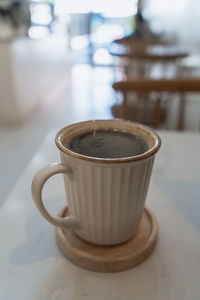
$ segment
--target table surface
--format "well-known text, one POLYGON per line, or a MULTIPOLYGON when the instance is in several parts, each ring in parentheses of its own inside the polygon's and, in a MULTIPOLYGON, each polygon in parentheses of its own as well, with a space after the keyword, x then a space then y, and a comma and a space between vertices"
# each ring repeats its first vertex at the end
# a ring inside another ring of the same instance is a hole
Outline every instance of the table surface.
MULTIPOLYGON (((151 182, 147 198, 147 205, 152 208, 158 219, 159 225, 159 238, 154 252, 144 263, 130 270, 117 273, 99 273, 82 269, 65 258, 58 248, 55 239, 55 228, 44 220, 37 210, 32 200, 30 189, 32 177, 37 170, 48 163, 60 161, 58 151, 54 143, 55 132, 51 132, 40 147, 7 199, 2 204, 0 210, 0 236, 1 240, 0 255, 0 299, 41 300, 46 299, 50 300, 61 299, 113 299, 117 300, 126 299, 189 300, 200 299, 200 212, 200 162, 199 158, 200 148, 200 135, 196 133, 159 132, 162 139, 162 147, 156 158, 151 182)), ((56 213, 65 202, 64 198, 64 188, 61 175, 57 175, 46 184, 44 191, 44 195, 46 206, 52 213, 56 213)))

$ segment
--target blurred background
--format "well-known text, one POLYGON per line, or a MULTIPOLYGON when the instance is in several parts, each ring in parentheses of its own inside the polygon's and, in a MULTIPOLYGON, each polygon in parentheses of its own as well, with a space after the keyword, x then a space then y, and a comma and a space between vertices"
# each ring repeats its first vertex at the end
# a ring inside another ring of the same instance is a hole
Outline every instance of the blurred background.
POLYGON ((1 192, 0 201, 6 197, 46 135, 72 122, 90 119, 104 119, 116 117, 140 122, 160 130, 178 130, 199 131, 200 127, 200 5, 199 0, 120 0, 116 1, 78 0, 69 1, 61 0, 0 0, 0 171, 1 192))

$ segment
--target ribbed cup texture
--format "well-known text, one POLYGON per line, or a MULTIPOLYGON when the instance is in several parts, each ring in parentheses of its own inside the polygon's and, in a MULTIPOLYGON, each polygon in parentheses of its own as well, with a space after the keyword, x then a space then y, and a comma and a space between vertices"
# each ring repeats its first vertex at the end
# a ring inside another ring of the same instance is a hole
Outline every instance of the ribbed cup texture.
POLYGON ((99 164, 73 159, 68 160, 65 155, 61 153, 61 158, 63 163, 71 166, 74 173, 72 182, 64 175, 68 204, 71 214, 81 223, 81 230, 77 231, 77 234, 87 241, 97 244, 108 245, 117 244, 125 241, 131 238, 136 232, 140 223, 153 166, 154 156, 152 156, 146 160, 129 163, 112 165, 103 163, 99 164))

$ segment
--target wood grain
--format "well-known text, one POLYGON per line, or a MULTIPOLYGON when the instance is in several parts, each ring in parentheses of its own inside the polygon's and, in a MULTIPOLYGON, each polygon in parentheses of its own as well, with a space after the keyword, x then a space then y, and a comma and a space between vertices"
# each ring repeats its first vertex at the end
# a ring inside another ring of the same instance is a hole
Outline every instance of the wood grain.
MULTIPOLYGON (((145 261, 151 254, 155 246, 158 233, 158 224, 156 218, 149 208, 145 207, 143 214, 141 223, 137 233, 132 239, 125 243, 113 246, 100 246, 92 244, 80 238, 72 231, 68 229, 56 228, 56 239, 59 247, 66 257, 78 265, 84 268, 95 271, 104 272, 115 272, 129 269, 145 261)), ((59 214, 60 217, 66 217, 68 214, 68 208, 64 207, 59 214)))
POLYGON ((145 79, 140 78, 136 79, 130 79, 113 83, 113 88, 117 91, 126 92, 130 91, 139 92, 150 92, 154 91, 161 92, 192 92, 197 93, 195 92, 200 92, 200 79, 196 78, 191 78, 185 79, 187 78, 181 79, 183 78, 169 79, 145 79))

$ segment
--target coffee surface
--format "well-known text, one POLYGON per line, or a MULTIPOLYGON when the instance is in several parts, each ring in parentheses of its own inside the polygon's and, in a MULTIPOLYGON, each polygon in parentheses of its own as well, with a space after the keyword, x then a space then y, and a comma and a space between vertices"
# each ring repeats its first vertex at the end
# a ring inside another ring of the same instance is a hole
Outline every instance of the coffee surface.
POLYGON ((74 152, 87 156, 99 158, 119 158, 135 156, 141 154, 145 152, 149 149, 147 142, 142 138, 138 135, 120 131, 116 130, 99 130, 95 131, 92 131, 82 134, 76 136, 72 138, 66 143, 65 147, 74 152))

